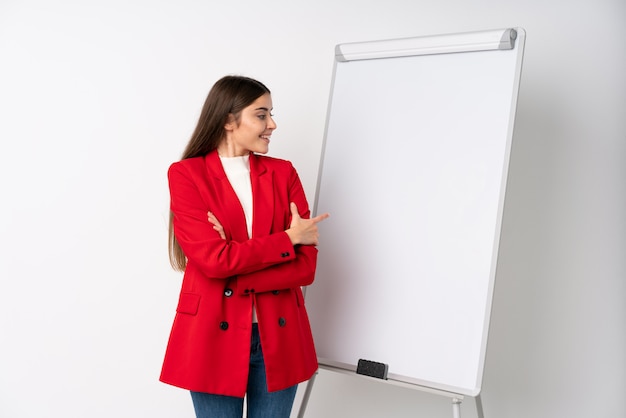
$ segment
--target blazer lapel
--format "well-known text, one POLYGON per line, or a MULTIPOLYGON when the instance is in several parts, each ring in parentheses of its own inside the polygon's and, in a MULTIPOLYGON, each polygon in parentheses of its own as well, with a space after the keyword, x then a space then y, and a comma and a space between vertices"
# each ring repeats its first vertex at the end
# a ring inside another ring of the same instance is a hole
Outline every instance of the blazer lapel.
POLYGON ((263 236, 272 232, 274 207, 273 178, 272 173, 255 154, 250 154, 250 164, 253 199, 253 223, 252 232, 253 236, 263 236))
POLYGON ((240 202, 234 190, 227 177, 216 150, 207 154, 205 159, 208 173, 210 178, 212 178, 216 192, 216 207, 211 209, 224 228, 226 236, 240 242, 247 240, 248 236, 244 212, 240 202))

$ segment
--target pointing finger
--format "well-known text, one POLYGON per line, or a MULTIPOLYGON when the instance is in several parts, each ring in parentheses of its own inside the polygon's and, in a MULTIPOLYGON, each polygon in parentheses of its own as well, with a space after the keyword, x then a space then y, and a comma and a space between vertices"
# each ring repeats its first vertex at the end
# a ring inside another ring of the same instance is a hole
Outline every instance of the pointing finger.
POLYGON ((312 219, 313 222, 317 223, 322 221, 326 219, 330 216, 328 213, 324 213, 324 214, 319 215, 313 218, 312 219))

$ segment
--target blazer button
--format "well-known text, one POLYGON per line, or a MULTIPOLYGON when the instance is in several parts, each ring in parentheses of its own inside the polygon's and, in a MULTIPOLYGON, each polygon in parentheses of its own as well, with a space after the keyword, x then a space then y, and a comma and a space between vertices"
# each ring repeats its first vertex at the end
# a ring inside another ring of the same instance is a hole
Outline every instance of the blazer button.
POLYGON ((228 322, 224 321, 220 322, 220 325, 219 325, 221 329, 225 331, 226 330, 227 330, 229 326, 228 322))
POLYGON ((290 253, 288 252, 283 252, 282 254, 281 252, 281 257, 285 258, 290 256, 290 253))
POLYGON ((233 290, 229 288, 227 288, 226 290, 225 288, 224 295, 226 297, 231 297, 233 294, 233 290))
POLYGON ((279 290, 273 290, 271 293, 274 295, 278 295, 280 292, 279 290))
POLYGON ((280 327, 284 327, 286 324, 286 319, 282 317, 280 317, 278 321, 278 323, 280 327))

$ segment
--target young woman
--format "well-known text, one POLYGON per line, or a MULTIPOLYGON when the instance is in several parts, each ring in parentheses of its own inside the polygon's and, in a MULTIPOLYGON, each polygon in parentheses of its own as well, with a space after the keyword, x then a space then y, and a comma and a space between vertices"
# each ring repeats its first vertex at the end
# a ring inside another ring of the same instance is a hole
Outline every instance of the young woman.
POLYGON ((226 76, 213 86, 205 102, 196 128, 179 162, 172 164, 168 172, 171 199, 169 247, 171 265, 184 273, 181 291, 160 377, 160 381, 190 390, 196 417, 242 417, 244 396, 249 417, 289 417, 298 383, 309 379, 317 369, 317 360, 301 288, 313 282, 316 265, 318 237, 317 223, 328 217, 326 213, 312 218, 300 179, 290 162, 266 156, 271 135, 276 128, 271 112, 273 107, 270 91, 262 83, 246 77, 226 76))

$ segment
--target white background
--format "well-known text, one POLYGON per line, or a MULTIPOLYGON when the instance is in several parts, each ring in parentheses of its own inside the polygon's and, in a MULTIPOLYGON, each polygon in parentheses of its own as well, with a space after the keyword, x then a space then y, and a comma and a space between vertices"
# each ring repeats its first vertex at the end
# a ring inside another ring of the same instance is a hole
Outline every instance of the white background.
MULTIPOLYGON (((623 417, 626 388, 626 91, 626 50, 623 46, 624 0, 539 1, 441 0, 212 2, 208 1, 0 1, 0 417, 192 417, 191 403, 186 392, 158 383, 158 373, 177 298, 180 276, 168 268, 166 249, 168 195, 165 174, 168 164, 178 158, 192 131, 208 89, 221 76, 234 72, 263 80, 272 91, 279 130, 274 134, 270 154, 294 161, 311 201, 314 195, 330 86, 334 44, 520 26, 528 31, 501 244, 501 254, 483 388, 483 400, 486 417, 623 417)), ((316 381, 306 417, 450 417, 449 399, 321 371, 316 381)), ((473 400, 463 402, 463 417, 475 417, 473 400)))

